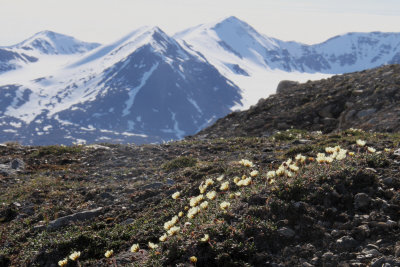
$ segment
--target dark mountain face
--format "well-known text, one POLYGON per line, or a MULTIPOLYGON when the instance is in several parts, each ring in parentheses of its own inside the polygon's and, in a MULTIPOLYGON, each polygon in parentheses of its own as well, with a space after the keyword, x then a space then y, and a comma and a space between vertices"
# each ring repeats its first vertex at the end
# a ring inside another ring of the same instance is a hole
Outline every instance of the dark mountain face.
POLYGON ((287 82, 285 86, 280 86, 278 93, 265 99, 261 99, 258 104, 245 111, 232 113, 224 118, 220 119, 213 125, 197 134, 195 138, 214 137, 251 136, 268 136, 279 130, 284 130, 292 128, 328 132, 350 128, 360 128, 366 130, 394 132, 400 130, 400 65, 389 65, 378 68, 349 74, 334 76, 332 78, 300 84, 287 82))
MULTIPOLYGON (((173 139, 179 139, 187 135, 193 134, 229 113, 233 105, 240 104, 241 98, 240 89, 224 77, 211 65, 203 59, 186 51, 174 40, 158 29, 153 29, 150 35, 146 32, 148 40, 141 46, 134 49, 120 60, 101 72, 89 75, 85 78, 84 84, 92 84, 86 88, 82 100, 58 112, 52 113, 51 107, 61 104, 78 90, 80 85, 74 83, 70 84, 55 94, 34 119, 30 123, 15 118, 17 127, 9 132, 16 134, 22 143, 48 144, 55 143, 71 144, 73 142, 133 142, 137 143, 160 142, 173 139)), ((17 99, 18 94, 19 106, 29 100, 31 91, 16 87, 9 86, 13 91, 5 100, 17 99), (28 99, 20 96, 23 91, 28 99)), ((120 53, 126 54, 127 47, 136 41, 135 37, 108 53, 116 57, 120 53)), ((39 83, 49 83, 46 78, 35 81, 39 83)), ((2 114, 8 109, 6 105, 2 114)), ((137 37, 143 39, 143 34, 137 37)), ((8 134, 5 138, 11 138, 8 134)))
POLYGON ((101 83, 105 82, 103 88, 94 101, 85 102, 58 113, 59 118, 80 125, 91 125, 96 128, 123 132, 127 131, 152 136, 155 141, 166 140, 181 138, 185 135, 195 133, 203 127, 213 122, 217 118, 229 113, 231 106, 240 101, 239 88, 228 84, 226 79, 222 76, 210 65, 197 59, 189 54, 184 54, 187 58, 184 62, 178 61, 180 55, 177 48, 168 47, 165 54, 156 53, 151 45, 146 45, 136 51, 123 61, 118 63, 103 73, 101 83), (168 54, 169 63, 165 62, 164 57, 168 54))

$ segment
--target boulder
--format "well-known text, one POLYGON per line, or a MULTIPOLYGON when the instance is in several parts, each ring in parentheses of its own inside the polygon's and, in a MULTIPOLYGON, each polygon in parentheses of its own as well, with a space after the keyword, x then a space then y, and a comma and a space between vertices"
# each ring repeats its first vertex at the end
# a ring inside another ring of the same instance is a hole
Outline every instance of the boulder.
POLYGON ((278 233, 283 236, 287 238, 290 238, 294 236, 295 234, 295 232, 291 229, 287 227, 282 227, 278 229, 278 233))
POLYGON ((25 169, 25 164, 23 160, 18 158, 17 159, 13 159, 10 164, 11 169, 16 170, 21 170, 25 169))
POLYGON ((299 82, 295 81, 286 80, 282 80, 278 85, 276 91, 277 94, 285 94, 290 93, 291 89, 295 86, 299 84, 299 82))
POLYGON ((371 201, 371 198, 365 193, 359 193, 355 195, 354 200, 354 208, 357 210, 364 209, 368 207, 371 201))
POLYGON ((58 229, 69 224, 73 222, 83 221, 91 219, 100 215, 102 210, 102 207, 100 207, 95 209, 86 211, 79 212, 77 213, 62 217, 52 221, 48 224, 48 228, 49 230, 53 230, 58 229))
POLYGON ((358 244, 358 243, 355 239, 350 236, 344 236, 340 238, 336 241, 337 248, 344 251, 354 249, 358 244))

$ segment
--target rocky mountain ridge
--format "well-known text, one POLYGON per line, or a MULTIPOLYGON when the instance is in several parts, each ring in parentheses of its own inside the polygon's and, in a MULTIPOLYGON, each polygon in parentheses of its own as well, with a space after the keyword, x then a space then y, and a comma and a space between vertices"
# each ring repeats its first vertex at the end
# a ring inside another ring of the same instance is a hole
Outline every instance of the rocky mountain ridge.
POLYGON ((282 82, 277 89, 277 93, 259 101, 257 105, 252 106, 249 110, 231 113, 226 117, 219 120, 211 126, 197 134, 198 138, 245 136, 269 136, 276 132, 292 128, 314 131, 321 131, 325 133, 353 128, 360 128, 364 130, 387 132, 398 132, 400 128, 400 65, 389 65, 369 70, 336 76, 318 81, 311 81, 301 84, 294 82, 282 82))

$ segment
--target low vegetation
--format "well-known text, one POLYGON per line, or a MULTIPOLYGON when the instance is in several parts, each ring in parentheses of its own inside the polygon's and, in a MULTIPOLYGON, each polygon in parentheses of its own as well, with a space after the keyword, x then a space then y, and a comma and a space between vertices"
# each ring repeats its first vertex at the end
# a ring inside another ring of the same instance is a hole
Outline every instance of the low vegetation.
POLYGON ((272 266, 336 266, 345 264, 367 266, 377 262, 399 264, 400 176, 398 172, 400 162, 399 135, 367 132, 353 129, 337 133, 324 135, 320 132, 307 132, 296 129, 277 133, 269 137, 233 138, 202 140, 188 140, 160 145, 76 146, 60 152, 60 147, 36 148, 15 146, 0 147, 0 159, 4 164, 17 157, 26 163, 25 169, 8 176, 0 176, 0 203, 0 266, 50 266, 55 263, 61 266, 272 266), (56 221, 65 218, 80 218, 56 227, 56 221), (82 213, 87 211, 94 212, 88 220, 82 213), (34 153, 42 153, 40 157, 33 157, 34 153))

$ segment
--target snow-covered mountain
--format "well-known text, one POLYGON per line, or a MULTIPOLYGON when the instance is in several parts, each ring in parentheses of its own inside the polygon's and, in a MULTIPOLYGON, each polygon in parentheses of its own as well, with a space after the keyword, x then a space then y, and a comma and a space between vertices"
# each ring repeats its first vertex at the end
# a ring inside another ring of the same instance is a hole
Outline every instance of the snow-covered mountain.
POLYGON ((145 27, 139 29, 110 45, 101 46, 75 61, 44 77, 29 81, 21 85, 5 85, 0 88, 0 98, 4 103, 0 112, 0 123, 4 133, 3 139, 10 140, 16 139, 24 143, 44 144, 49 143, 71 143, 75 141, 100 142, 134 142, 138 143, 151 142, 181 138, 188 134, 193 134, 212 122, 230 112, 231 107, 241 103, 240 89, 219 73, 215 68, 202 58, 185 50, 172 38, 156 27, 152 28, 145 27))
POLYGON ((333 74, 356 71, 391 63, 400 63, 400 33, 351 33, 332 38, 320 44, 310 45, 282 41, 259 33, 248 24, 233 16, 219 21, 190 28, 171 37, 157 27, 142 27, 111 44, 103 45, 82 42, 71 37, 47 31, 41 32, 14 46, 0 47, 0 141, 18 141, 25 144, 46 144, 82 142, 129 142, 142 143, 176 139, 193 134, 233 110, 246 108, 256 103, 259 99, 275 92, 277 84, 283 79, 303 81, 327 77, 333 74))
POLYGON ((284 79, 303 81, 322 78, 335 74, 358 71, 386 64, 400 63, 400 33, 382 33, 378 32, 366 33, 350 33, 332 38, 320 44, 308 45, 296 42, 285 42, 259 33, 248 24, 232 16, 217 22, 199 25, 176 34, 174 37, 184 46, 200 53, 222 73, 236 84, 243 90, 245 108, 253 104, 260 98, 275 92, 277 84, 284 79))
POLYGON ((49 58, 49 55, 53 56, 62 55, 81 55, 101 45, 97 43, 89 43, 80 41, 72 37, 50 31, 43 31, 38 33, 18 44, 5 47, 0 47, 0 73, 21 68, 31 63, 35 63, 41 60, 49 58))

